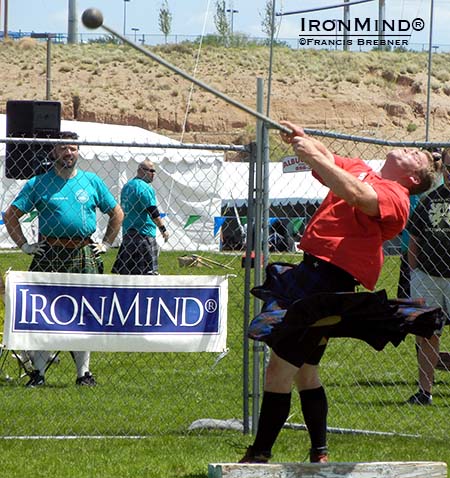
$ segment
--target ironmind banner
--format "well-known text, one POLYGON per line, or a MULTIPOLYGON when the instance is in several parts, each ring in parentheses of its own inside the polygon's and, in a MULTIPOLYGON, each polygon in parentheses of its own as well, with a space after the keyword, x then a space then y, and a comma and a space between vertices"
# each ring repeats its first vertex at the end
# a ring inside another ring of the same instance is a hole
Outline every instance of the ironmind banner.
POLYGON ((227 276, 131 276, 61 273, 23 272, 9 271, 6 277, 4 344, 7 349, 40 350, 143 352, 223 352, 226 348, 228 285, 227 276))

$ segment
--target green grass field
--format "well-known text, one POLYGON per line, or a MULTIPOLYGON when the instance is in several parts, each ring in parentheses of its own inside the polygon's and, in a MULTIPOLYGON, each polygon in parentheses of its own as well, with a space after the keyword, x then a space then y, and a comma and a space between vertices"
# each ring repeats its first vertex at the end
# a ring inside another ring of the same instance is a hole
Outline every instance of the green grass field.
MULTIPOLYGON (((180 268, 178 262, 179 252, 162 252, 159 271, 163 274, 235 274, 229 280, 228 341, 229 353, 217 363, 217 354, 131 353, 92 353, 91 365, 100 385, 92 389, 78 388, 74 386, 75 372, 69 354, 62 352, 60 361, 47 372, 47 387, 30 390, 23 387, 25 379, 19 379, 17 363, 9 354, 4 363, 4 372, 12 378, 1 380, 2 405, 0 415, 1 477, 97 477, 206 478, 208 463, 236 461, 253 438, 236 431, 224 430, 188 430, 190 424, 200 418, 242 418, 242 363, 243 272, 240 254, 202 254, 233 268, 180 268)), ((322 377, 329 396, 329 425, 337 432, 329 435, 331 458, 336 461, 450 461, 447 439, 449 432, 448 417, 450 400, 449 375, 437 371, 433 406, 422 408, 405 405, 405 399, 416 390, 416 367, 413 337, 409 337, 397 349, 389 344, 383 352, 375 352, 364 343, 348 339, 336 339, 331 342, 322 363, 322 377)), ((284 429, 274 449, 274 461, 306 461, 309 443, 306 431, 284 429)), ((378 288, 386 288, 390 296, 394 296, 398 274, 398 257, 388 257, 378 288)), ((0 271, 28 269, 29 258, 21 253, 7 252, 0 255, 0 271)), ((294 393, 290 423, 301 424, 302 418, 297 397, 294 393)), ((300 255, 274 255, 271 260, 299 261, 300 255)), ((110 270, 115 251, 111 251, 105 259, 106 271, 110 270)), ((447 333, 443 337, 443 349, 450 349, 447 333)))

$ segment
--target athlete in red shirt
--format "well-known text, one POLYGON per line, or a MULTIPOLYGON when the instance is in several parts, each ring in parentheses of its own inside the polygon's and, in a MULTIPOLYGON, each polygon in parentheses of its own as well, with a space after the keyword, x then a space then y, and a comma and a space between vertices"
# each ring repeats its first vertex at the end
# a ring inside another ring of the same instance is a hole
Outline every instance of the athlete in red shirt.
MULTIPOLYGON (((412 149, 397 149, 390 151, 380 172, 376 173, 360 159, 343 158, 333 154, 319 141, 306 135, 301 127, 288 122, 282 123, 294 132, 281 134, 284 141, 291 144, 298 158, 311 167, 315 177, 331 190, 308 224, 299 247, 305 252, 303 262, 296 267, 287 289, 292 289, 296 295, 302 297, 324 292, 352 292, 357 282, 371 290, 375 287, 383 262, 382 244, 386 240, 394 237, 405 228, 409 211, 409 195, 424 192, 432 186, 439 166, 428 152, 412 149)), ((325 341, 300 369, 282 358, 272 350, 266 373, 264 393, 256 438, 240 462, 245 463, 266 463, 270 459, 272 447, 290 411, 291 389, 294 382, 299 392, 303 416, 311 439, 310 462, 328 462, 328 456, 326 439, 327 417, 327 398, 318 373, 318 364, 327 346, 325 341)), ((288 339, 283 346, 294 348, 296 342, 288 339)), ((283 356, 290 356, 296 352, 291 351, 283 356)))
MULTIPOLYGON (((385 179, 375 172, 359 158, 349 159, 334 155, 334 163, 352 175, 359 181, 373 189, 377 196, 379 215, 368 215, 357 207, 350 207, 346 201, 330 191, 316 213, 311 220, 302 238, 299 248, 306 252, 343 269, 349 273, 368 289, 373 290, 379 275, 383 261, 383 254, 382 245, 384 241, 391 239, 399 234, 407 222, 409 210, 409 192, 407 188, 395 181, 385 179)), ((317 174, 313 173, 316 178, 323 182, 317 174)))

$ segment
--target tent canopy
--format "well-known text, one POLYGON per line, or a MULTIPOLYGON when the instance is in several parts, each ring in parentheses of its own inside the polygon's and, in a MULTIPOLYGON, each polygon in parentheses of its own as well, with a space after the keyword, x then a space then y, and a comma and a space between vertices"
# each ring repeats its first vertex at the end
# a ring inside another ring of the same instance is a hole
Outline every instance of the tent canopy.
MULTIPOLYGON (((321 202, 327 194, 329 189, 314 178, 311 171, 305 171, 293 173, 283 173, 282 163, 272 162, 269 165, 269 198, 270 204, 274 206, 282 206, 300 203, 314 203, 321 202)), ((240 207, 246 205, 248 196, 249 164, 242 162, 225 162, 223 172, 225 186, 221 191, 222 205, 228 207, 240 207)), ((366 162, 376 171, 379 171, 384 163, 384 160, 370 160, 366 162)))
MULTIPOLYGON (((297 203, 313 203, 322 201, 328 192, 328 188, 324 186, 318 181, 314 179, 310 171, 294 173, 283 173, 281 163, 269 163, 269 200, 272 205, 285 205, 297 203)), ((239 207, 247 204, 248 192, 249 163, 225 162, 223 171, 225 187, 221 191, 222 205, 229 207, 239 207)))

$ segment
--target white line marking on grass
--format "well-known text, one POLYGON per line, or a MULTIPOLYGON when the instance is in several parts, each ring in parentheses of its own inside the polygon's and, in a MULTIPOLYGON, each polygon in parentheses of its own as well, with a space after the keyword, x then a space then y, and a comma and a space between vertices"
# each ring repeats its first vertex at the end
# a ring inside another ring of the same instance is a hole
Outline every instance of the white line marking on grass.
POLYGON ((153 438, 149 435, 125 436, 120 436, 112 435, 110 436, 104 435, 54 435, 22 435, 18 436, 0 436, 0 440, 62 440, 85 439, 94 439, 98 440, 105 439, 140 439, 153 438))

